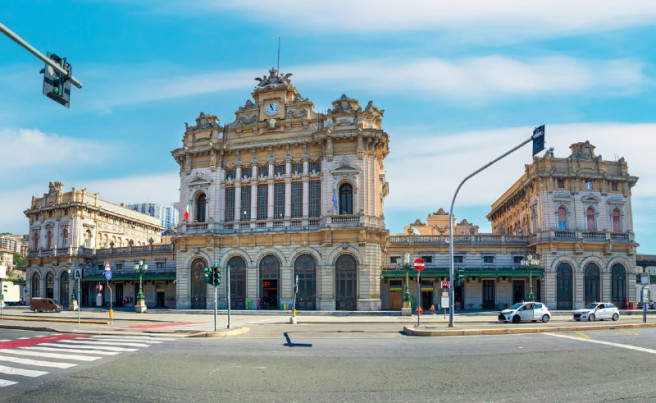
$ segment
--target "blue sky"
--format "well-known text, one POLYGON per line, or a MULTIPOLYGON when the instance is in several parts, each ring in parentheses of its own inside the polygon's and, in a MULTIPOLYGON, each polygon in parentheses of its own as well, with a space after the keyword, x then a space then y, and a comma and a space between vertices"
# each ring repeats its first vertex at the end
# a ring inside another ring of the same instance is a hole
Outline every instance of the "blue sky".
MULTIPOLYGON (((589 140, 605 159, 627 158, 631 174, 641 177, 633 191, 633 218, 639 253, 656 254, 656 174, 654 169, 655 131, 656 1, 567 1, 334 1, 321 3, 302 1, 129 1, 125 0, 49 1, 3 1, 0 21, 42 52, 50 51, 68 59, 84 88, 73 88, 69 110, 42 96, 41 61, 0 34, 0 166, 5 173, 0 180, 0 232, 26 233, 28 223, 22 212, 29 206, 31 197, 46 192, 49 181, 63 181, 66 189, 83 188, 113 202, 158 202, 166 205, 178 200, 177 166, 169 152, 180 146, 185 122, 193 122, 201 111, 217 115, 223 123, 233 121, 235 112, 250 96, 258 78, 277 63, 277 38, 281 38, 280 71, 293 73, 292 83, 322 111, 343 94, 385 109, 384 127, 391 137, 391 153, 385 162, 391 189, 384 212, 391 233, 401 232, 403 226, 449 205, 454 191, 462 178, 530 136, 533 127, 546 123, 547 144, 559 158, 568 156, 570 143, 589 140)), ((520 177, 532 155, 528 145, 466 183, 458 197, 454 214, 490 231, 486 217, 492 202, 520 177)))

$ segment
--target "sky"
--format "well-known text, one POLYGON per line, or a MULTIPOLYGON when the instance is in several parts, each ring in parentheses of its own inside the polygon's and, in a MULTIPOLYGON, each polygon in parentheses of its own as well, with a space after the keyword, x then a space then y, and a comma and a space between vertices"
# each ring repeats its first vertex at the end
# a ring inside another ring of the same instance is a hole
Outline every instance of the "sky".
MULTIPOLYGON (((571 143, 589 140, 606 160, 627 159, 630 174, 640 177, 632 192, 634 230, 640 254, 656 254, 656 165, 653 161, 656 148, 656 51, 656 1, 561 0, 541 1, 468 0, 452 1, 333 0, 329 2, 228 0, 122 0, 1 1, 0 21, 44 54, 48 51, 67 58, 83 88, 72 88, 70 110, 42 95, 42 61, 0 33, 0 170, 0 232, 27 233, 28 223, 23 211, 29 207, 32 196, 42 196, 51 181, 62 181, 66 190, 83 188, 115 203, 155 202, 168 205, 179 200, 178 166, 169 152, 181 146, 185 122, 193 123, 201 111, 219 116, 222 123, 230 123, 257 84, 256 80, 277 65, 280 40, 280 72, 293 74, 291 80, 301 94, 314 102, 316 111, 323 112, 343 94, 385 110, 383 127, 390 137, 390 153, 384 162, 391 191, 385 203, 386 224, 391 233, 401 233, 404 226, 449 205, 457 186, 466 176, 530 137, 534 127, 546 124, 546 147, 553 147, 556 158, 569 156, 571 143)), ((481 232, 491 232, 486 216, 492 203, 521 176, 532 159, 530 143, 466 182, 457 197, 453 215, 480 226, 481 232)))

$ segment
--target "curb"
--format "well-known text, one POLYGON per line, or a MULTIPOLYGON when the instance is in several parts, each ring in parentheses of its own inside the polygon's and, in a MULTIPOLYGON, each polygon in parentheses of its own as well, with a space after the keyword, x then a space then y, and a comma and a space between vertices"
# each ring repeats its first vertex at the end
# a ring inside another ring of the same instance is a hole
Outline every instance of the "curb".
POLYGON ((251 330, 247 327, 243 327, 241 328, 237 328, 229 330, 220 331, 212 332, 202 332, 194 334, 189 335, 186 337, 195 337, 193 338, 202 337, 220 337, 235 336, 247 333, 251 330))
POLYGON ((656 323, 645 323, 641 324, 622 324, 604 325, 582 326, 564 326, 554 327, 532 328, 514 328, 492 329, 442 329, 430 330, 420 329, 404 326, 403 333, 410 336, 430 337, 431 336, 459 336, 482 335, 495 335, 524 334, 550 332, 571 331, 594 330, 633 328, 645 328, 656 327, 656 323))

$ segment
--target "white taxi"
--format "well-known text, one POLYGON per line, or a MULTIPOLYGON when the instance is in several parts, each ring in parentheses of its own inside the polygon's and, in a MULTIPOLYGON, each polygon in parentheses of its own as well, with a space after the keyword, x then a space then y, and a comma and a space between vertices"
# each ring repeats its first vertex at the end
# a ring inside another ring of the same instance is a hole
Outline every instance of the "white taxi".
POLYGON ((539 320, 545 323, 549 321, 551 317, 551 314, 547 306, 540 302, 526 302, 522 303, 517 303, 513 305, 508 309, 501 311, 498 317, 498 320, 504 322, 509 322, 518 323, 521 321, 531 321, 536 322, 539 320))

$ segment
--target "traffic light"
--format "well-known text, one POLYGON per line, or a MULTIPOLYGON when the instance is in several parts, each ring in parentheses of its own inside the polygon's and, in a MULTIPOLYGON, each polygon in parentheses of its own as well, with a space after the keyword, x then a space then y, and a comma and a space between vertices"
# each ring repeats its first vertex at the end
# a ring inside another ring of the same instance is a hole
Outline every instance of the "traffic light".
MULTIPOLYGON (((71 86, 66 76, 62 75, 49 65, 46 64, 45 68, 40 72, 44 74, 43 94, 68 108, 70 104, 70 94, 71 86)), ((67 71, 69 76, 72 75, 72 69, 69 63, 67 63, 65 58, 61 58, 54 54, 48 53, 48 57, 67 71)))
POLYGON ((205 283, 210 284, 214 283, 213 282, 212 275, 212 271, 209 267, 205 267, 207 268, 204 268, 204 279, 205 283))
POLYGON ((221 284, 221 270, 215 262, 213 269, 213 284, 216 286, 221 284))
POLYGON ((535 128, 532 136, 533 142, 533 151, 532 155, 534 156, 543 150, 544 150, 545 138, 545 125, 542 125, 536 128, 535 128))

